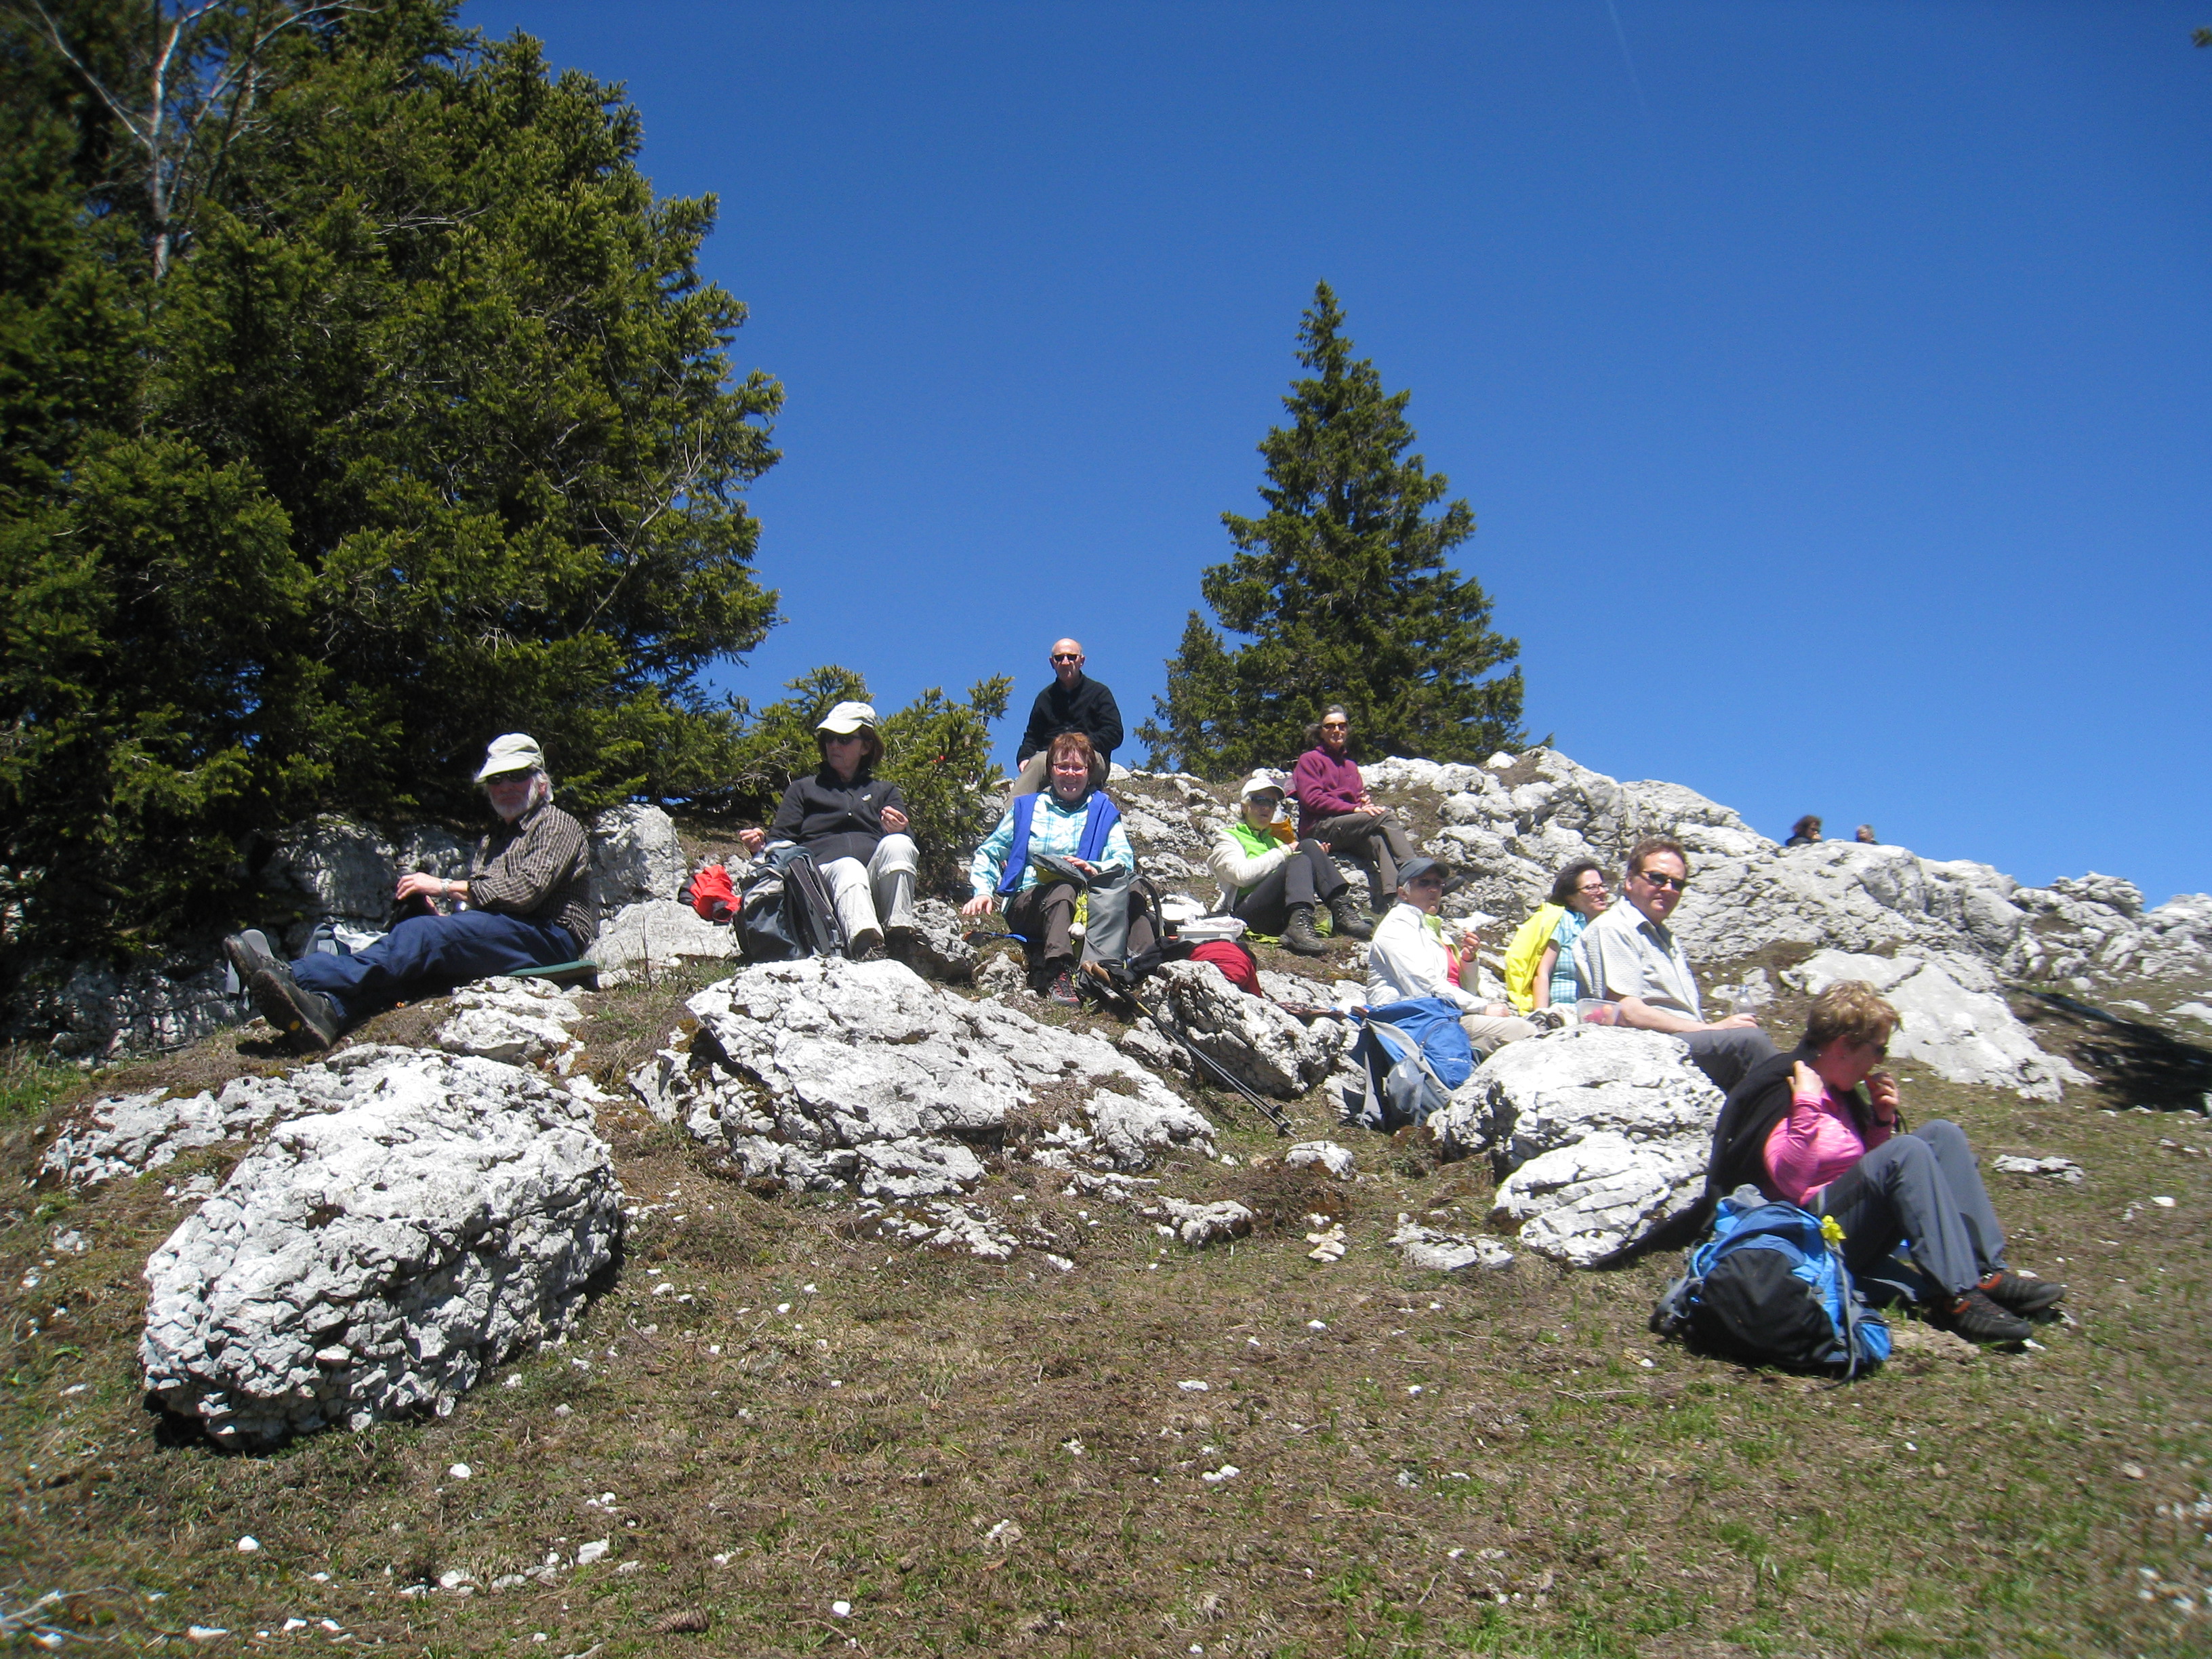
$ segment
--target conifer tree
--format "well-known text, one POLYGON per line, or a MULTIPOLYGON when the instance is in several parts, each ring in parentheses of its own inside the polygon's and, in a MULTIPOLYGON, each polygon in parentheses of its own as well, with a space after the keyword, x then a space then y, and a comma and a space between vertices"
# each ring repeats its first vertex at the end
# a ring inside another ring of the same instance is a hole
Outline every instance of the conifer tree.
POLYGON ((1258 447, 1266 461, 1263 516, 1222 515, 1237 552, 1202 573, 1201 592, 1224 630, 1249 641, 1232 647, 1194 611, 1168 671, 1167 694, 1139 733, 1151 746, 1151 764, 1221 779, 1260 765, 1287 766, 1304 746, 1304 732, 1328 702, 1346 705, 1362 753, 1468 762, 1521 744, 1522 678, 1516 663, 1519 644, 1490 628, 1491 602, 1480 584, 1446 562, 1475 527, 1467 501, 1455 499, 1432 514, 1449 487, 1445 475, 1428 473, 1405 415, 1410 392, 1385 393, 1371 361, 1354 358, 1334 293, 1322 282, 1300 325, 1298 362, 1311 372, 1284 400, 1291 424, 1272 428, 1258 447))

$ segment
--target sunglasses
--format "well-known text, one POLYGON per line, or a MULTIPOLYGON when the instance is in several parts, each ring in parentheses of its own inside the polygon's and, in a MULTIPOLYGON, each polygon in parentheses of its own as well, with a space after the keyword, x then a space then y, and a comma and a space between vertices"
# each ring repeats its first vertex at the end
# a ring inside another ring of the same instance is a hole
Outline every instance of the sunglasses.
POLYGON ((1348 730, 1348 722, 1340 720, 1338 721, 1324 721, 1321 723, 1321 729, 1327 730, 1348 730))
POLYGON ((1083 659, 1079 653, 1054 653, 1049 659, 1054 663, 1070 662, 1068 663, 1080 662, 1083 659))
POLYGON ((1678 891, 1686 890, 1688 883, 1686 878, 1646 872, 1638 872, 1638 878, 1650 885, 1662 889, 1671 889, 1678 891))

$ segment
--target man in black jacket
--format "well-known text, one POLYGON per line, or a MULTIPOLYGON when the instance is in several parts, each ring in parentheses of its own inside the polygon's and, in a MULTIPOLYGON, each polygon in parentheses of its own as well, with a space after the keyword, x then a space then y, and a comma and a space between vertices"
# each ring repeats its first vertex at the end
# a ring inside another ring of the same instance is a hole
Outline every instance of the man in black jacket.
POLYGON ((1085 658, 1080 643, 1070 637, 1055 641, 1050 650, 1055 680, 1038 693, 1017 755, 1018 774, 1012 793, 1017 795, 1037 793, 1045 785, 1047 752, 1052 738, 1064 732, 1080 732, 1090 739, 1096 770, 1094 786, 1103 785, 1112 751, 1122 741, 1124 727, 1111 690, 1082 673, 1085 658))

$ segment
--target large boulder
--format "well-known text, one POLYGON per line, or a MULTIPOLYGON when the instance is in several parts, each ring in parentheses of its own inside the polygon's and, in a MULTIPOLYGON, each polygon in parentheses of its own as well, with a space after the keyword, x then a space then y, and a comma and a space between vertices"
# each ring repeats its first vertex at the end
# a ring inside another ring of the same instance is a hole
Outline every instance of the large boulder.
POLYGON ((366 1046, 295 1073, 299 1102, 148 1262, 149 1316, 139 1352, 147 1390, 164 1408, 196 1421, 218 1443, 256 1447, 335 1424, 358 1429, 382 1418, 450 1410, 455 1400, 506 1357, 568 1327, 593 1276, 613 1262, 620 1236, 622 1191, 587 1107, 526 1070, 486 1060, 366 1046))
POLYGON ((439 825, 414 825, 391 836, 356 819, 328 813, 289 827, 279 834, 276 848, 262 869, 262 882, 282 901, 297 908, 296 919, 284 929, 284 947, 295 953, 303 951, 316 925, 326 921, 355 933, 378 933, 389 927, 398 878, 402 872, 421 871, 448 879, 462 879, 468 874, 473 842, 439 825))
POLYGON ((588 830, 593 877, 602 916, 611 916, 630 905, 656 901, 676 902, 686 878, 687 866, 673 823, 665 811, 650 805, 626 803, 601 811, 591 822, 588 830))
POLYGON ((453 1013, 432 1036, 434 1045, 447 1053, 473 1055, 512 1063, 551 1063, 565 1073, 582 1048, 570 1030, 582 1018, 582 1010, 568 993, 542 980, 496 977, 462 988, 452 996, 453 1013))
POLYGON ((652 1112, 735 1158, 749 1175, 822 1191, 855 1187, 868 1198, 952 1194, 972 1186, 983 1172, 971 1148, 1000 1143, 1010 1112, 1024 1108, 1075 1120, 1123 1167, 1140 1167, 1163 1150, 1182 1144, 1211 1151, 1212 1126, 1148 1073, 1096 1036, 1040 1024, 992 999, 974 1003, 932 985, 896 961, 811 960, 751 965, 693 997, 687 1006, 698 1027, 687 1042, 675 1042, 630 1076, 631 1086, 652 1112))
POLYGON ((630 904, 605 921, 597 939, 588 946, 588 955, 601 968, 603 981, 621 983, 620 975, 670 965, 679 958, 727 959, 738 954, 733 927, 708 922, 691 908, 671 900, 649 900, 630 904))
POLYGON ((65 1123, 41 1158, 40 1178, 81 1188, 136 1176, 169 1164, 182 1152, 201 1147, 249 1139, 276 1118, 298 1111, 320 1109, 322 1071, 312 1068, 296 1079, 273 1079, 248 1076, 233 1079, 217 1091, 177 1097, 166 1088, 94 1100, 80 1116, 65 1123))
POLYGON ((1953 955, 1927 957, 1902 954, 1889 958, 1828 949, 1785 973, 1785 981, 1814 996, 1840 979, 1868 981, 1898 1011, 1901 1022, 1888 1047, 1893 1058, 1918 1060, 1952 1081, 2011 1089, 2023 1098, 2049 1101, 2060 1099, 2064 1084, 2090 1081, 2070 1060, 2045 1054, 2008 1006, 1989 969, 1977 960, 1953 955))
POLYGON ((1724 1097, 1690 1061, 1686 1045, 1674 1037, 1619 1027, 1582 1026, 1504 1046, 1484 1062, 1429 1121, 1447 1157, 1485 1153, 1504 1180, 1496 1196, 1496 1219, 1517 1227, 1522 1243, 1540 1254, 1581 1267, 1599 1265, 1631 1250, 1695 1205, 1700 1196, 1713 1127, 1724 1097))
POLYGON ((1209 963, 1183 962, 1167 964, 1152 981, 1152 991, 1160 1012, 1176 1023, 1195 1047, 1251 1090, 1279 1098, 1296 1098, 1332 1074, 1358 1035, 1348 1021, 1319 1020, 1310 1027, 1268 1000, 1241 992, 1209 963))
POLYGON ((119 971, 109 963, 94 961, 70 964, 52 976, 52 989, 32 994, 4 1024, 9 1039, 43 1039, 58 1057, 110 1062, 133 1055, 178 1049, 240 1021, 240 1005, 229 994, 224 964, 198 954, 185 954, 159 967, 119 971))

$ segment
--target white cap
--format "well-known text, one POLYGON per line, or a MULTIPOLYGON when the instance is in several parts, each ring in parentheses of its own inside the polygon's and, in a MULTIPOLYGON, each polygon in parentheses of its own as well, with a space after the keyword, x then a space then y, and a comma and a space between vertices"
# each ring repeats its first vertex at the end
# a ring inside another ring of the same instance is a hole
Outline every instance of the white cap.
POLYGON ((1242 798, 1249 799, 1259 794, 1271 793, 1280 798, 1286 793, 1283 785, 1262 770, 1255 770, 1243 783, 1240 793, 1242 798))
POLYGON ((850 735, 863 729, 874 730, 877 726, 877 716, 871 704, 855 701, 846 701, 836 704, 817 726, 817 732, 844 736, 850 735))
POLYGON ((475 778, 480 783, 497 775, 544 769, 544 752, 536 740, 527 734, 517 732, 498 736, 489 745, 484 763, 475 778))

